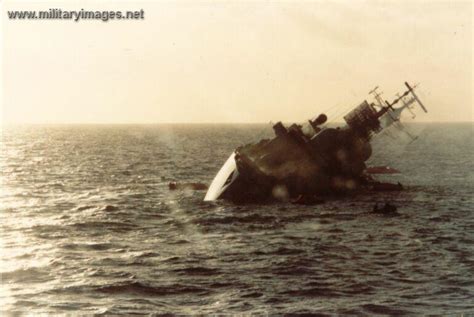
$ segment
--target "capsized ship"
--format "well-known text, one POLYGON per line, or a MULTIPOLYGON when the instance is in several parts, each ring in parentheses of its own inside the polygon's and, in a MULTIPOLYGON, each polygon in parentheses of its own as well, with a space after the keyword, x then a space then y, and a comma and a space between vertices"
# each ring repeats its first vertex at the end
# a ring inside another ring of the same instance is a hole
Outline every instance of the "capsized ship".
POLYGON ((286 128, 280 121, 273 126, 275 137, 239 147, 233 152, 212 181, 204 200, 209 201, 225 199, 238 203, 263 202, 274 200, 286 201, 321 195, 342 194, 364 189, 394 189, 401 188, 400 184, 396 185, 377 182, 367 172, 366 162, 372 154, 371 140, 374 136, 395 123, 399 123, 402 112, 406 110, 411 112, 413 104, 417 104, 426 112, 426 108, 415 93, 414 88, 405 82, 407 90, 391 102, 382 99, 376 88, 370 92, 375 97, 375 102, 369 103, 365 101, 344 116, 345 125, 338 127, 326 126, 327 117, 324 113, 309 121, 306 128, 296 123, 286 128))

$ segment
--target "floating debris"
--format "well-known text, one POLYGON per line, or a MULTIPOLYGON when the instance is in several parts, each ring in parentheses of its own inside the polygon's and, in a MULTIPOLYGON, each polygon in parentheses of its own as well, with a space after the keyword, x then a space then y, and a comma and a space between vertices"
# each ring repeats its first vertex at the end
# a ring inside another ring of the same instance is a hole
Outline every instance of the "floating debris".
POLYGON ((183 183, 171 182, 168 184, 169 190, 207 190, 208 188, 209 187, 205 184, 201 183, 183 183))
POLYGON ((391 204, 388 202, 386 202, 383 206, 379 206, 379 205, 377 202, 374 206, 372 211, 373 213, 386 214, 398 214, 396 206, 391 204))

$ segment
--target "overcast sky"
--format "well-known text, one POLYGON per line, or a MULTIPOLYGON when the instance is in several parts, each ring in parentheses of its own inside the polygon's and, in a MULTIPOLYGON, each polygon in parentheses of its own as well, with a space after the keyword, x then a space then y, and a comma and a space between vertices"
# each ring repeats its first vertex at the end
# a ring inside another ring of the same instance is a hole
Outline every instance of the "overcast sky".
POLYGON ((330 108, 329 116, 338 109, 351 108, 367 98, 367 93, 376 85, 380 86, 385 98, 392 100, 395 93, 404 89, 403 82, 419 83, 420 95, 431 113, 418 119, 433 121, 473 121, 472 82, 472 20, 473 10, 471 1, 350 1, 301 3, 285 2, 145 2, 133 4, 121 1, 7 2, 2 2, 2 121, 8 123, 147 123, 170 122, 241 122, 302 121, 330 108), (145 20, 110 21, 8 20, 6 10, 45 10, 58 7, 63 10, 144 10, 145 20))

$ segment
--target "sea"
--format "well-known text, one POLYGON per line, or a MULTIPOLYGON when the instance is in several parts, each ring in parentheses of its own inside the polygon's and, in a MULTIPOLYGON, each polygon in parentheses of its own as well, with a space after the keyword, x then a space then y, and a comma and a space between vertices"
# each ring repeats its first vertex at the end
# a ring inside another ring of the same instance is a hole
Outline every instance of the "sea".
POLYGON ((169 182, 200 182, 209 184, 223 163, 237 146, 273 136, 270 125, 171 124, 155 125, 23 125, 2 127, 0 151, 0 222, 1 262, 0 312, 7 315, 103 314, 108 315, 188 315, 197 314, 284 315, 422 315, 465 316, 474 315, 474 137, 472 123, 421 123, 406 127, 409 131, 395 128, 375 138, 370 166, 389 166, 399 170, 400 174, 378 175, 377 179, 404 184, 401 192, 368 193, 325 199, 324 203, 312 206, 284 203, 237 205, 225 201, 203 202, 204 190, 169 190, 169 182), (398 215, 373 214, 374 203, 390 202, 398 207, 398 215))

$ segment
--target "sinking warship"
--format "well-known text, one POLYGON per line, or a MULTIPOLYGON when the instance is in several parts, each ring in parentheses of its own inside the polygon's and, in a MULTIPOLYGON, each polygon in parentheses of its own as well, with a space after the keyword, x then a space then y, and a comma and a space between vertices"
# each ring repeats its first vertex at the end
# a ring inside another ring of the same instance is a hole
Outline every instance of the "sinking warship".
MULTIPOLYGON (((286 127, 280 122, 273 125, 275 137, 239 147, 232 153, 217 174, 209 187, 204 200, 209 201, 224 199, 237 203, 269 202, 273 200, 301 202, 328 195, 353 193, 362 190, 402 190, 401 184, 380 183, 371 176, 365 163, 372 155, 371 139, 375 136, 395 123, 399 124, 401 114, 405 109, 411 112, 414 103, 427 112, 426 108, 415 93, 414 88, 405 81, 406 91, 391 102, 382 99, 376 88, 370 92, 375 100, 370 103, 366 100, 344 116, 345 125, 338 127, 327 126, 327 117, 324 113, 308 121, 306 127, 296 124, 286 127)), ((380 167, 374 170, 391 172, 389 168, 380 167)))

